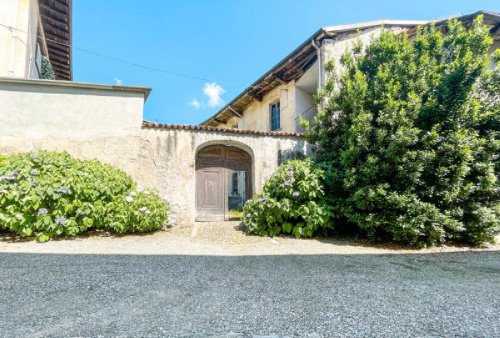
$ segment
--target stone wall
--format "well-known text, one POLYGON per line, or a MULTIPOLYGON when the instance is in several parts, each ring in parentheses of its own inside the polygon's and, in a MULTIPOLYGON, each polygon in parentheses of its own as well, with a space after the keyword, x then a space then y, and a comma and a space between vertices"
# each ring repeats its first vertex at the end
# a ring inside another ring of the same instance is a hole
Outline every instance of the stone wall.
POLYGON ((179 225, 191 223, 195 218, 195 160, 197 152, 204 147, 213 144, 222 144, 236 146, 248 152, 253 160, 253 192, 260 192, 265 181, 273 172, 284 157, 306 152, 306 142, 302 137, 233 130, 228 131, 187 128, 182 129, 178 126, 142 127, 142 107, 148 90, 140 87, 120 87, 88 85, 68 82, 54 81, 0 79, 0 153, 22 152, 42 149, 67 151, 74 156, 84 159, 95 159, 115 165, 130 174, 140 185, 157 189, 173 206, 173 217, 179 225))

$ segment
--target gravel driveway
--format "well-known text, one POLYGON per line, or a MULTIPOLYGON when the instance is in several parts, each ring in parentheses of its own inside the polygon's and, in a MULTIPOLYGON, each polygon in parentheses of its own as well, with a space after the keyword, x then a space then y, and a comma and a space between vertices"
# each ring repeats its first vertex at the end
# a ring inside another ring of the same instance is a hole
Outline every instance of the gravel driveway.
POLYGON ((83 336, 119 336, 242 337, 263 336, 338 337, 397 336, 500 337, 500 251, 428 254, 372 255, 281 255, 277 256, 93 255, 0 253, 0 335, 5 337, 42 336, 66 337, 83 336))

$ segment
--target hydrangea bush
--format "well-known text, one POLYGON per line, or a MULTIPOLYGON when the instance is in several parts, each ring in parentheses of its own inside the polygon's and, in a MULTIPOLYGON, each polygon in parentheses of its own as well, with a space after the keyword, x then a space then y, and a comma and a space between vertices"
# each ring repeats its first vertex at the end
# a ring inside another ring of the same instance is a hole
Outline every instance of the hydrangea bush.
POLYGON ((115 199, 109 206, 108 211, 104 218, 104 228, 117 233, 132 233, 158 230, 166 221, 165 215, 168 210, 166 203, 163 199, 159 198, 155 192, 138 187, 136 191, 131 191, 126 197, 115 199))
POLYGON ((331 210, 324 198, 322 183, 322 171, 313 166, 312 160, 292 160, 279 167, 269 180, 265 183, 262 194, 257 194, 245 204, 243 210, 244 214, 242 224, 246 232, 266 236, 275 236, 281 234, 292 234, 297 237, 310 237, 323 230, 331 227, 331 210))
POLYGON ((100 229, 117 233, 152 231, 159 229, 165 224, 169 205, 153 191, 136 189, 136 185, 130 177, 122 171, 110 165, 103 164, 95 160, 78 160, 72 157, 68 153, 41 151, 40 152, 28 153, 5 156, 0 159, 0 229, 15 233, 24 237, 36 236, 37 240, 43 242, 57 236, 74 236, 93 229, 100 229))

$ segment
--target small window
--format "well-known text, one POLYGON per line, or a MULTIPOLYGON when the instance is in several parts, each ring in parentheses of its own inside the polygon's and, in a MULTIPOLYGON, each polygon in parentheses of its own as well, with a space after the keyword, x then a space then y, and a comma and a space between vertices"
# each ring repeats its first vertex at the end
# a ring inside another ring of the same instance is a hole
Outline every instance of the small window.
POLYGON ((232 196, 239 196, 238 187, 238 172, 236 171, 232 173, 232 196))
POLYGON ((280 125, 280 104, 281 103, 277 102, 273 104, 272 104, 270 109, 271 111, 271 131, 279 130, 281 128, 280 125))

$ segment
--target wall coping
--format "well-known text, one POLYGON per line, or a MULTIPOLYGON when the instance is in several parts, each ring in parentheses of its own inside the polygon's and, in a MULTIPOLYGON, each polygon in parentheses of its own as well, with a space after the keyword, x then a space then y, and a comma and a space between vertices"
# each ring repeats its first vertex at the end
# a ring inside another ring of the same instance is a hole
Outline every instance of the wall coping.
POLYGON ((79 89, 95 90, 108 91, 121 92, 125 92, 142 93, 144 96, 144 100, 146 100, 150 93, 152 89, 150 88, 139 86, 120 86, 114 85, 102 84, 79 82, 56 80, 32 79, 28 79, 12 77, 0 77, 0 84, 23 85, 29 86, 52 87, 59 87, 79 89))
POLYGON ((294 137, 303 138, 305 137, 304 133, 284 132, 279 132, 263 131, 243 129, 223 128, 213 127, 202 125, 193 125, 171 124, 154 123, 149 121, 144 120, 142 126, 143 128, 150 129, 158 129, 181 130, 193 130, 200 131, 219 132, 236 134, 247 135, 274 136, 272 137, 294 137))

